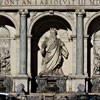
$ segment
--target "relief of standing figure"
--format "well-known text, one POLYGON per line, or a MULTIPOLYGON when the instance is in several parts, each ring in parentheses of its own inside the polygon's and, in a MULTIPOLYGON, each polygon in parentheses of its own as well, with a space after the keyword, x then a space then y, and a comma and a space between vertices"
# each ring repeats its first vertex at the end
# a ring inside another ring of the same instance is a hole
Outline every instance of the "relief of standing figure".
POLYGON ((10 66, 10 54, 8 49, 7 48, 3 48, 5 49, 2 49, 2 54, 0 54, 1 55, 0 58, 1 56, 0 62, 0 66, 1 70, 0 68, 2 74, 5 73, 3 74, 7 73, 5 74, 10 74, 10 69, 11 71, 10 66))
POLYGON ((100 48, 97 48, 97 52, 94 48, 94 67, 93 74, 98 75, 100 75, 100 48))
POLYGON ((65 46, 64 42, 62 41, 60 40, 62 39, 57 38, 57 30, 55 28, 51 28, 50 31, 50 35, 49 37, 45 37, 45 39, 42 44, 41 47, 41 53, 43 58, 42 59, 42 63, 43 69, 40 73, 40 75, 64 75, 63 71, 62 70, 62 65, 64 61, 64 57, 63 59, 64 56, 67 60, 68 59, 69 53, 66 47, 65 46))

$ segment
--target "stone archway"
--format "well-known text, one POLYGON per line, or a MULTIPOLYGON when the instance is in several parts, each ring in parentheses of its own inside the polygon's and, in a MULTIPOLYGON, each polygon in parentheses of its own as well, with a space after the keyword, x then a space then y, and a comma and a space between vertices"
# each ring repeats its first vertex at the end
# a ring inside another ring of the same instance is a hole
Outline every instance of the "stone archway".
POLYGON ((15 41, 13 41, 13 38, 16 33, 17 26, 15 22, 8 14, 0 13, 0 74, 2 74, 2 76, 0 78, 1 82, 0 80, 0 91, 11 92, 12 90, 12 81, 8 79, 12 79, 11 78, 10 76, 8 78, 8 75, 13 75, 12 74, 12 69, 16 69, 15 68, 16 65, 13 66, 13 62, 14 62, 13 58, 15 58, 13 54, 12 56, 12 52, 14 54, 13 50, 15 50, 11 48, 13 48, 12 43, 15 43, 15 41), (10 85, 7 85, 8 84, 10 85))
POLYGON ((85 25, 84 31, 85 35, 87 35, 86 41, 86 45, 85 50, 87 51, 86 56, 87 57, 85 63, 86 61, 86 64, 87 68, 86 66, 88 75, 90 78, 90 80, 88 82, 88 87, 90 93, 92 88, 91 81, 91 77, 93 76, 94 64, 94 52, 93 48, 94 42, 93 43, 94 39, 94 34, 96 34, 96 31, 97 33, 99 28, 100 30, 99 26, 100 28, 99 22, 100 24, 100 12, 97 12, 91 16, 88 20, 85 25))
POLYGON ((93 49, 94 45, 94 37, 95 33, 99 31, 100 28, 98 27, 100 27, 99 22, 100 24, 99 20, 100 22, 100 16, 96 16, 93 20, 92 19, 88 27, 87 33, 89 36, 88 41, 88 45, 87 50, 88 48, 88 54, 87 52, 88 56, 87 54, 88 58, 87 64, 88 66, 87 70, 89 75, 89 76, 93 75, 94 64, 93 60, 94 62, 94 53, 93 49))
MULTIPOLYGON (((45 16, 36 21, 36 22, 33 26, 31 32, 32 36, 31 43, 31 74, 33 79, 32 82, 33 80, 32 85, 32 87, 37 87, 36 86, 36 84, 34 84, 35 82, 35 77, 36 77, 38 73, 38 68, 37 70, 38 66, 38 58, 39 58, 38 54, 39 48, 38 44, 40 39, 44 34, 45 33, 51 29, 49 28, 56 28, 57 30, 61 29, 65 30, 69 30, 72 31, 71 25, 64 19, 60 17, 55 15, 51 16, 52 15, 48 15, 46 16, 45 16)), ((32 92, 35 92, 35 90, 36 89, 32 88, 33 89, 32 92)))
MULTIPOLYGON (((100 15, 99 17, 100 13, 96 14, 98 15, 94 15, 95 17, 91 21, 88 27, 88 31, 87 32, 89 36, 88 41, 88 45, 87 50, 88 48, 88 54, 87 52, 88 56, 87 54, 88 58, 88 62, 87 60, 88 64, 87 62, 88 66, 88 72, 90 75, 91 78, 92 76, 92 92, 100 92, 99 88, 100 88, 99 84, 100 82, 100 76, 99 78, 100 72, 100 57, 99 59, 100 55, 100 23, 99 25, 100 21, 100 15)), ((91 88, 89 84, 90 90, 91 88)))

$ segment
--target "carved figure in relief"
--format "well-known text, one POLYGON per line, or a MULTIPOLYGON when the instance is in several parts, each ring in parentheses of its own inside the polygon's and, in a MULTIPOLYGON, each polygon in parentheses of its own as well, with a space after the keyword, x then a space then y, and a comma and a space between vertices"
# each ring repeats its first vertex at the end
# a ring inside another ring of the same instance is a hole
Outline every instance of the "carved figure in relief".
POLYGON ((64 60, 63 58, 64 56, 67 60, 68 59, 69 53, 66 47, 65 46, 64 42, 62 41, 58 38, 57 37, 57 30, 55 28, 51 28, 50 31, 50 36, 48 37, 46 37, 41 46, 41 53, 43 58, 42 61, 43 70, 40 72, 40 75, 63 75, 62 66, 64 60))
POLYGON ((1 54, 1 60, 0 58, 1 62, 0 60, 1 73, 6 73, 6 74, 10 73, 10 54, 8 49, 7 48, 3 48, 1 54))
POLYGON ((100 75, 100 51, 99 53, 100 49, 99 47, 96 52, 96 50, 94 50, 94 69, 93 73, 97 75, 100 75))

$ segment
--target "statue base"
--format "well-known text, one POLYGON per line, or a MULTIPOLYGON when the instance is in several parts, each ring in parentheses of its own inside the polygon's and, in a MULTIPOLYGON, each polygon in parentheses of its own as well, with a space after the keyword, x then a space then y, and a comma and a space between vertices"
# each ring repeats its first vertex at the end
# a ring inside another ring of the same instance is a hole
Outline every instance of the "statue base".
POLYGON ((28 92, 29 91, 28 87, 28 83, 29 77, 28 75, 16 75, 18 76, 13 76, 13 92, 16 92, 17 90, 16 86, 19 84, 23 84, 25 88, 25 92, 28 92))
POLYGON ((66 76, 37 76, 36 78, 38 86, 37 91, 39 93, 62 93, 66 92, 66 81, 68 77, 66 76))
POLYGON ((100 75, 93 75, 92 80, 92 92, 95 93, 99 93, 100 91, 100 75))
POLYGON ((67 84, 68 87, 66 88, 68 89, 67 92, 72 92, 79 93, 83 93, 88 92, 88 83, 87 79, 88 81, 88 77, 84 75, 69 75, 68 77, 67 84))

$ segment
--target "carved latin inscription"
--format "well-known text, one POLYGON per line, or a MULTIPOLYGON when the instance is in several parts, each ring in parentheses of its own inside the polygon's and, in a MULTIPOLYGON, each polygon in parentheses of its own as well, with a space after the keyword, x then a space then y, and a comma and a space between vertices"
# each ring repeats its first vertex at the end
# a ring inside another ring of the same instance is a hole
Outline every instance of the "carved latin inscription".
POLYGON ((23 6, 24 5, 46 5, 50 6, 55 5, 100 5, 100 0, 0 0, 0 5, 19 5, 23 6))

